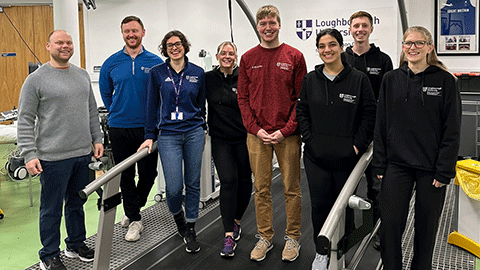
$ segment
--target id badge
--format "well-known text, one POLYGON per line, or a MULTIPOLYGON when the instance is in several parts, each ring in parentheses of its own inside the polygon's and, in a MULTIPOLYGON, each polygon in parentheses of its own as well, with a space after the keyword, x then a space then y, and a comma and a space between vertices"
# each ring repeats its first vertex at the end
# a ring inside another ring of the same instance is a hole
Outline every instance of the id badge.
POLYGON ((175 111, 171 113, 171 120, 183 120, 183 112, 182 112, 175 111))

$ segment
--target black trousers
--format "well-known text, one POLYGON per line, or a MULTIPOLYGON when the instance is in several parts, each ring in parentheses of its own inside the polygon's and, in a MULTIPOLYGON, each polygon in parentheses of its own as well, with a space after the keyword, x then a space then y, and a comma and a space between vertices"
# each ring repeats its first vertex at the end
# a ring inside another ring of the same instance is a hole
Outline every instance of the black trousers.
POLYGON ((388 162, 385 174, 382 180, 381 192, 379 196, 380 204, 381 225, 380 229, 381 243, 381 255, 385 270, 402 270, 402 249, 401 245, 402 235, 405 230, 409 207, 409 204, 413 188, 415 188, 415 217, 414 226, 415 230, 414 241, 414 254, 410 270, 424 270, 431 269, 432 257, 439 220, 443 207, 446 191, 446 186, 438 188, 432 185, 434 178, 434 172, 426 171, 389 163, 388 162))
MULTIPOLYGON (((127 217, 132 221, 137 221, 141 220, 140 210, 146 203, 148 197, 157 175, 157 165, 158 155, 156 151, 137 162, 139 176, 138 183, 135 182, 135 165, 133 165, 122 173, 120 186, 122 194, 124 211, 127 217)), ((109 131, 115 164, 118 164, 130 156, 137 152, 138 148, 144 141, 144 128, 112 128, 111 126, 109 131)))
POLYGON ((252 180, 251 176, 252 172, 250 167, 247 147, 246 142, 242 143, 232 144, 216 138, 211 139, 212 154, 221 185, 220 190, 220 209, 225 232, 233 232, 234 223, 234 219, 241 220, 249 203, 252 191, 252 180))
POLYGON ((381 186, 381 182, 378 178, 373 172, 371 163, 367 167, 365 171, 365 175, 367 184, 367 198, 371 200, 373 205, 374 224, 380 217, 379 208, 379 201, 378 197, 380 192, 381 186))
MULTIPOLYGON (((326 169, 320 166, 307 155, 304 155, 304 160, 305 170, 309 187, 310 198, 311 202, 311 215, 313 227, 313 237, 316 247, 317 245, 317 237, 337 198, 348 178, 351 172, 352 171, 342 171, 326 169)), ((354 214, 353 209, 347 207, 346 212, 346 221, 345 232, 347 233, 354 229, 354 214)))

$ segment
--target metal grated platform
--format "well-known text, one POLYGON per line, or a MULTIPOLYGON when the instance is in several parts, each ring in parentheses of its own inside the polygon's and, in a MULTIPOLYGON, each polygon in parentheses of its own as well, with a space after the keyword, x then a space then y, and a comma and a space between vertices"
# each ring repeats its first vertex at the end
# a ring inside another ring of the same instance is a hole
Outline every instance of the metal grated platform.
MULTIPOLYGON (((123 268, 168 238, 177 236, 177 230, 172 216, 165 201, 163 201, 149 207, 141 211, 142 221, 145 227, 142 233, 142 237, 137 242, 128 242, 124 240, 124 236, 129 228, 124 228, 118 223, 115 224, 110 261, 110 269, 119 269, 123 268)), ((61 255, 62 261, 68 269, 87 270, 92 268, 93 262, 88 263, 80 261, 79 259, 72 259, 65 257, 62 250, 61 255)), ((204 203, 204 207, 199 210, 199 218, 206 214, 217 207, 219 203, 219 199, 214 199, 204 203)), ((86 244, 90 247, 94 247, 97 236, 96 234, 86 239, 86 244)), ((38 263, 26 269, 31 270, 37 270, 41 268, 38 263)))
MULTIPOLYGON (((434 270, 475 270, 475 256, 472 254, 454 245, 449 244, 447 241, 448 235, 455 230, 456 222, 455 196, 457 186, 451 184, 447 186, 445 202, 436 238, 436 243, 433 255, 432 268, 434 270)), ((413 195, 410 204, 410 209, 407 220, 406 228, 402 239, 403 259, 403 269, 410 269, 411 262, 413 258, 414 215, 414 206, 415 198, 413 195)))

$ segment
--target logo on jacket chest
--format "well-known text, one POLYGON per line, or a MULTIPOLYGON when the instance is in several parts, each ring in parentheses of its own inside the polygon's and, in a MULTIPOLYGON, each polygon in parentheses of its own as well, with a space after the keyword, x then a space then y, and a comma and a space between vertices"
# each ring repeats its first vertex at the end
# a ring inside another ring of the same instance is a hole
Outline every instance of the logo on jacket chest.
POLYGON ((423 92, 424 92, 429 96, 442 96, 442 87, 423 87, 423 92))
POLYGON ((198 76, 187 76, 189 75, 185 76, 185 79, 189 81, 191 83, 197 83, 198 81, 198 76))
POLYGON ((357 96, 343 93, 340 93, 339 96, 340 99, 344 102, 352 104, 356 104, 356 97, 357 96))
POLYGON ((381 73, 382 69, 380 68, 371 67, 367 67, 367 73, 371 75, 381 75, 381 73))
POLYGON ((289 63, 285 63, 277 62, 277 67, 281 68, 279 69, 287 70, 287 71, 291 70, 291 66, 293 66, 289 63))
POLYGON ((149 73, 151 69, 152 68, 144 67, 142 65, 141 70, 145 73, 149 73))

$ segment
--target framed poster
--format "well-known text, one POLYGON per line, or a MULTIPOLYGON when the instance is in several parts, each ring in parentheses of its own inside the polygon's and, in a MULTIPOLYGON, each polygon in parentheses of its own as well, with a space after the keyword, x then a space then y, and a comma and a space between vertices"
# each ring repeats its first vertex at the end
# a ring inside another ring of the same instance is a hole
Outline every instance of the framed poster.
POLYGON ((435 0, 435 44, 438 55, 477 55, 480 53, 479 46, 479 10, 478 5, 480 0, 435 0))

